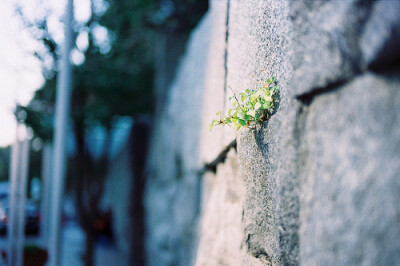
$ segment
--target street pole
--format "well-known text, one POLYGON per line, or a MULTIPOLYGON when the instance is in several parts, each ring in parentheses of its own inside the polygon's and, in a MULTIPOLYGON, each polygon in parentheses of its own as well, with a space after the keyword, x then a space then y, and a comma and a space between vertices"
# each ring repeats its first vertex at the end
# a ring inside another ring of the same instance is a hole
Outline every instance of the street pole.
POLYGON ((11 167, 11 182, 10 205, 10 216, 8 232, 8 240, 9 244, 8 257, 8 265, 23 266, 23 260, 24 235, 25 227, 25 206, 28 174, 29 170, 29 154, 30 142, 26 133, 26 127, 19 122, 17 122, 17 134, 16 141, 12 148, 11 167), (20 133, 24 133, 22 140, 20 133))
MULTIPOLYGON (((17 258, 17 264, 15 265, 22 266, 23 264, 23 253, 25 237, 25 210, 26 196, 29 167, 29 159, 30 141, 26 135, 21 142, 21 149, 20 164, 21 162, 20 169, 20 173, 18 185, 19 204, 18 213, 18 218, 17 243, 18 249, 17 258)), ((27 127, 23 124, 22 128, 26 131, 27 127)))
POLYGON ((54 167, 52 173, 52 180, 51 199, 52 205, 51 212, 49 242, 49 266, 59 266, 61 261, 60 256, 61 247, 60 242, 61 233, 60 229, 62 210, 62 202, 64 191, 67 158, 66 149, 67 133, 71 93, 71 78, 72 76, 69 56, 72 42, 72 33, 71 26, 73 15, 73 0, 68 0, 67 3, 65 17, 65 33, 64 44, 61 57, 59 71, 57 80, 56 111, 54 141, 54 167))
POLYGON ((18 249, 16 238, 16 223, 17 225, 16 219, 17 209, 16 211, 17 203, 17 193, 18 169, 18 165, 20 150, 20 146, 21 146, 19 141, 18 134, 19 123, 17 121, 16 130, 16 138, 14 143, 12 146, 11 151, 10 174, 10 190, 9 194, 10 200, 9 205, 10 203, 8 226, 7 230, 8 232, 8 248, 7 255, 8 265, 16 265, 18 249))
POLYGON ((53 162, 52 157, 53 159, 52 152, 52 146, 50 142, 45 142, 43 146, 42 153, 42 166, 41 177, 42 181, 41 198, 41 205, 40 209, 41 213, 40 227, 40 231, 42 242, 45 246, 48 244, 50 221, 50 214, 51 206, 50 202, 51 186, 51 171, 53 162))

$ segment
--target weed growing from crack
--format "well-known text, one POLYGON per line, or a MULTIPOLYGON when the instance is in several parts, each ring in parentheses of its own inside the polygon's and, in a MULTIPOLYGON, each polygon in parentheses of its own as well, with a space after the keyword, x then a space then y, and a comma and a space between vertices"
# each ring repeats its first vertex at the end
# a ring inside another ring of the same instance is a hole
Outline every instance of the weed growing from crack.
POLYGON ((244 127, 254 128, 256 124, 261 124, 270 119, 272 115, 276 113, 280 100, 280 89, 278 84, 278 80, 274 77, 267 79, 267 82, 262 84, 260 88, 256 90, 251 90, 247 89, 237 95, 233 91, 229 86, 234 96, 229 98, 229 101, 234 100, 233 105, 233 109, 229 109, 226 116, 222 118, 222 113, 220 110, 217 114, 217 119, 212 120, 210 127, 210 131, 214 125, 228 125, 233 127, 237 130, 244 127))

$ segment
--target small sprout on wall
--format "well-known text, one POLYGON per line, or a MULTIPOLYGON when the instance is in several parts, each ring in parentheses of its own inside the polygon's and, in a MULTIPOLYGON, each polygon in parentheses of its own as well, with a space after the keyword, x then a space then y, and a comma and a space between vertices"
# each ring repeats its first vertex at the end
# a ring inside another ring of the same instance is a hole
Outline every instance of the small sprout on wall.
POLYGON ((280 99, 280 89, 278 85, 278 80, 274 77, 266 79, 268 81, 257 90, 253 90, 245 89, 247 90, 237 95, 233 91, 233 97, 229 97, 229 101, 233 101, 233 109, 229 109, 226 116, 222 118, 222 113, 220 110, 216 115, 219 117, 211 122, 210 129, 211 130, 213 126, 220 125, 228 125, 233 127, 237 130, 244 127, 254 128, 256 124, 261 124, 269 119, 277 110, 280 99))

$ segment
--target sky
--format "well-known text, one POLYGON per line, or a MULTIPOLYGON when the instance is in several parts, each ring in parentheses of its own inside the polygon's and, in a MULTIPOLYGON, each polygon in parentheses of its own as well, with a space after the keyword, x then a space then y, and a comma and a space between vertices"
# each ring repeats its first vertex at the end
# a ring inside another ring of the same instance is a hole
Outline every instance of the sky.
MULTIPOLYGON (((64 12, 65 0, 5 0, 1 2, 0 15, 0 147, 6 146, 11 144, 15 141, 16 123, 13 114, 13 110, 16 103, 24 105, 29 103, 35 91, 42 86, 44 81, 41 70, 41 62, 32 54, 41 45, 34 39, 28 30, 24 28, 21 19, 15 15, 15 5, 21 6, 25 15, 31 20, 38 18, 44 15, 46 11, 51 10, 51 15, 48 21, 48 26, 54 38, 57 42, 62 43, 63 39, 63 25, 60 21, 64 12)), ((87 21, 90 17, 90 0, 75 0, 74 16, 77 21, 87 21)), ((72 60, 82 64, 82 55, 76 52, 72 54, 72 60)))

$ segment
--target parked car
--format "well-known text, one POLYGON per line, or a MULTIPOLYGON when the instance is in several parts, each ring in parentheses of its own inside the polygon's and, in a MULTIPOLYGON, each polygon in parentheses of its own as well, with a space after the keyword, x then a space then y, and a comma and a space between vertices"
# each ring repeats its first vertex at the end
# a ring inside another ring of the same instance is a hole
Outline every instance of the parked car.
MULTIPOLYGON (((37 235, 40 230, 40 216, 39 209, 36 203, 29 199, 27 199, 25 205, 25 233, 28 234, 37 235)), ((6 234, 9 226, 9 200, 7 196, 0 199, 0 234, 6 234)))

